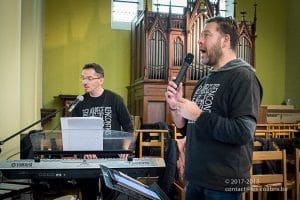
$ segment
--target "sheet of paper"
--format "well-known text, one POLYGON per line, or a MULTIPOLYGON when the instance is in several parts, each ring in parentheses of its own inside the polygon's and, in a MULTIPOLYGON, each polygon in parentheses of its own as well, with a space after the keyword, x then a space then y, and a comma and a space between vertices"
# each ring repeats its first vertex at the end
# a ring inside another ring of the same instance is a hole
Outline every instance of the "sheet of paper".
POLYGON ((103 151, 103 122, 102 118, 96 117, 62 117, 61 120, 62 135, 63 147, 63 151, 103 151))

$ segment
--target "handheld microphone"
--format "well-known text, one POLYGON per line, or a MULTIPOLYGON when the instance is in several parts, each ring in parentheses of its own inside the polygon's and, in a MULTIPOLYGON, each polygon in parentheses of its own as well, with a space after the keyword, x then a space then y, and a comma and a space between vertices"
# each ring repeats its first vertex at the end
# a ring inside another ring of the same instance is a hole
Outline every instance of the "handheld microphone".
POLYGON ((179 85, 179 83, 183 80, 183 76, 184 77, 189 66, 193 61, 194 57, 194 55, 190 53, 188 53, 185 58, 181 68, 174 82, 177 84, 175 85, 179 85))
POLYGON ((70 107, 69 106, 68 112, 72 112, 72 110, 76 107, 78 103, 84 100, 84 97, 82 95, 78 95, 76 98, 76 100, 74 100, 70 107))

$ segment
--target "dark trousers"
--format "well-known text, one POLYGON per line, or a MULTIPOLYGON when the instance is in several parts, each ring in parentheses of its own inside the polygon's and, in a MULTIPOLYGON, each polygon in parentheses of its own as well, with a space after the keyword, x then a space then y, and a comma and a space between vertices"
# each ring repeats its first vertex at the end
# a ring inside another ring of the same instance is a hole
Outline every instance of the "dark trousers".
POLYGON ((188 182, 186 190, 186 200, 196 200, 194 199, 201 200, 241 200, 241 192, 231 192, 219 191, 203 188, 205 187, 202 187, 196 183, 192 182, 188 182))

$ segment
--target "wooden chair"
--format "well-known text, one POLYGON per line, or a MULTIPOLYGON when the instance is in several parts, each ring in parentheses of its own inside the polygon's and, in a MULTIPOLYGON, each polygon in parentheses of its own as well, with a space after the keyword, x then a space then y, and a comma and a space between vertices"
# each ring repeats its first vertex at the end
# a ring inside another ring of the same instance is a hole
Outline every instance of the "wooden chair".
POLYGON ((175 196, 176 196, 178 200, 185 200, 186 198, 185 183, 177 182, 175 181, 173 184, 174 189, 176 193, 175 196))
POLYGON ((281 150, 283 151, 254 151, 253 154, 253 163, 252 167, 250 171, 250 179, 251 187, 249 193, 249 200, 253 200, 253 192, 260 192, 257 194, 264 194, 264 195, 263 199, 267 199, 267 193, 265 192, 278 191, 282 191, 283 195, 282 199, 287 200, 287 181, 286 158, 286 154, 285 150, 281 150), (281 173, 271 173, 257 174, 253 174, 253 166, 257 163, 262 161, 281 161, 281 173))
POLYGON ((271 133, 273 138, 287 138, 289 139, 294 138, 294 133, 297 132, 297 124, 293 123, 270 123, 269 126, 269 130, 271 133))
POLYGON ((173 134, 172 139, 182 139, 184 137, 178 130, 175 124, 171 124, 172 130, 173 130, 173 134))
POLYGON ((271 133, 269 129, 270 129, 269 124, 256 124, 256 128, 255 135, 257 137, 269 138, 271 137, 271 133))
POLYGON ((275 130, 270 130, 271 134, 272 132, 272 137, 275 138, 285 138, 289 139, 294 138, 294 135, 297 130, 291 129, 273 129, 275 130))
POLYGON ((164 158, 164 142, 165 134, 168 134, 168 130, 152 129, 140 129, 135 131, 138 136, 139 136, 139 157, 143 157, 143 148, 146 147, 159 147, 160 149, 160 157, 164 158))
POLYGON ((270 131, 268 130, 261 130, 257 129, 255 132, 255 137, 257 137, 270 138, 272 135, 270 131))
POLYGON ((296 153, 295 151, 296 157, 296 168, 295 166, 296 170, 296 196, 297 198, 295 199, 299 200, 300 198, 300 149, 296 148, 296 153))
POLYGON ((269 124, 258 124, 260 123, 256 124, 256 130, 269 130, 269 124))

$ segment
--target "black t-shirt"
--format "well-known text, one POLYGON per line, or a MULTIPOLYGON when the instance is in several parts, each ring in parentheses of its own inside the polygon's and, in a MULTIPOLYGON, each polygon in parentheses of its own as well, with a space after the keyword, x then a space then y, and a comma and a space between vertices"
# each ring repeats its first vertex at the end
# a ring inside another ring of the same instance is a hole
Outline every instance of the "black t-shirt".
POLYGON ((115 93, 109 90, 104 90, 103 94, 98 97, 93 97, 89 95, 89 93, 84 94, 84 100, 78 104, 72 112, 72 116, 77 117, 89 117, 93 116, 102 118, 104 123, 104 130, 122 130, 128 132, 132 132, 133 128, 129 112, 123 101, 122 97, 115 93))

